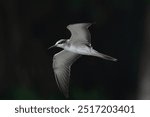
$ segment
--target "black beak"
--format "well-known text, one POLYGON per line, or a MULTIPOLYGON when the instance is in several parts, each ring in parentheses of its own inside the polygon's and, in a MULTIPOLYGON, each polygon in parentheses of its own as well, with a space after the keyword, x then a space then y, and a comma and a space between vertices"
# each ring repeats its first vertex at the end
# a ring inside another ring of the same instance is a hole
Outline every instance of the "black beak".
POLYGON ((56 47, 56 45, 54 45, 50 47, 49 46, 48 50, 52 48, 56 47))

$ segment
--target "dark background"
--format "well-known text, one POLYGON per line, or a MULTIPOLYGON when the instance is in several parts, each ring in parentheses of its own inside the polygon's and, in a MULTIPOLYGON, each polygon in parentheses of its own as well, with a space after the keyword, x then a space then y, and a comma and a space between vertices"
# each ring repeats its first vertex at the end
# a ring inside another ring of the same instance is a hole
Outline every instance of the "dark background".
POLYGON ((52 45, 61 38, 70 38, 70 32, 65 28, 69 24, 87 22, 97 22, 89 28, 92 36, 92 46, 98 51, 114 57, 118 59, 118 62, 112 62, 101 59, 95 57, 83 56, 73 64, 71 73, 70 94, 70 99, 137 99, 138 89, 138 75, 140 56, 144 35, 144 28, 146 13, 146 9, 149 1, 139 0, 1 0, 0 3, 0 99, 66 99, 59 90, 55 81, 52 66, 52 61, 53 55, 61 50, 59 47, 48 51, 48 47, 52 45))

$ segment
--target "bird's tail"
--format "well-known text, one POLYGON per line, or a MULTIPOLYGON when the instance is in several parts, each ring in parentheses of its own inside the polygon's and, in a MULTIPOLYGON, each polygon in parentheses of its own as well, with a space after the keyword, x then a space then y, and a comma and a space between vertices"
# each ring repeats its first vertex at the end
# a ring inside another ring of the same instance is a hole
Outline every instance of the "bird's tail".
POLYGON ((100 53, 97 51, 93 49, 92 51, 92 55, 98 57, 102 58, 103 59, 113 61, 117 61, 117 59, 107 55, 100 53))

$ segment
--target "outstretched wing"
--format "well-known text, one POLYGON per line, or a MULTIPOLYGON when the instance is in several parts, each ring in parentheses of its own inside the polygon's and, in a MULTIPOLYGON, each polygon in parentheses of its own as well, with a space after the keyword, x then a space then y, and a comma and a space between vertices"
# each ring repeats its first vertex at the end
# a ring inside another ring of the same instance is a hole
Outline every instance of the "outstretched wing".
POLYGON ((81 56, 78 54, 73 53, 65 50, 62 51, 54 55, 53 62, 53 67, 56 81, 60 90, 61 90, 66 97, 68 97, 69 89, 70 72, 70 68, 73 63, 74 62, 81 56))
POLYGON ((67 29, 69 29, 71 33, 71 35, 70 42, 75 44, 76 43, 90 44, 91 42, 91 37, 90 33, 88 29, 89 26, 91 26, 91 23, 80 23, 76 24, 71 24, 67 26, 67 29))

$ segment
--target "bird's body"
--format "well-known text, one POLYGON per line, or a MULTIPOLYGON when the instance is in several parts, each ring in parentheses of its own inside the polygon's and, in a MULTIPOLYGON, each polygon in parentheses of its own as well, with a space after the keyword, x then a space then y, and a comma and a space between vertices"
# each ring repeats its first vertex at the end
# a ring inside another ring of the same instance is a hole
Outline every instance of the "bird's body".
POLYGON ((91 53, 91 48, 87 46, 80 44, 82 45, 78 44, 80 45, 74 45, 70 44, 68 47, 68 45, 64 47, 64 51, 65 50, 78 54, 85 55, 90 55, 91 53))
POLYGON ((71 35, 70 39, 62 39, 57 42, 55 42, 57 43, 53 46, 49 48, 55 47, 59 47, 63 49, 62 51, 54 55, 53 60, 53 67, 56 80, 58 85, 60 89, 64 94, 67 98, 68 96, 69 87, 70 73, 70 69, 72 64, 82 55, 94 56, 102 58, 108 60, 114 61, 118 60, 114 58, 104 54, 100 53, 93 49, 93 48, 91 45, 91 36, 89 31, 88 28, 91 24, 89 23, 78 23, 80 24, 76 24, 68 25, 67 27, 71 32, 72 35, 71 35))

